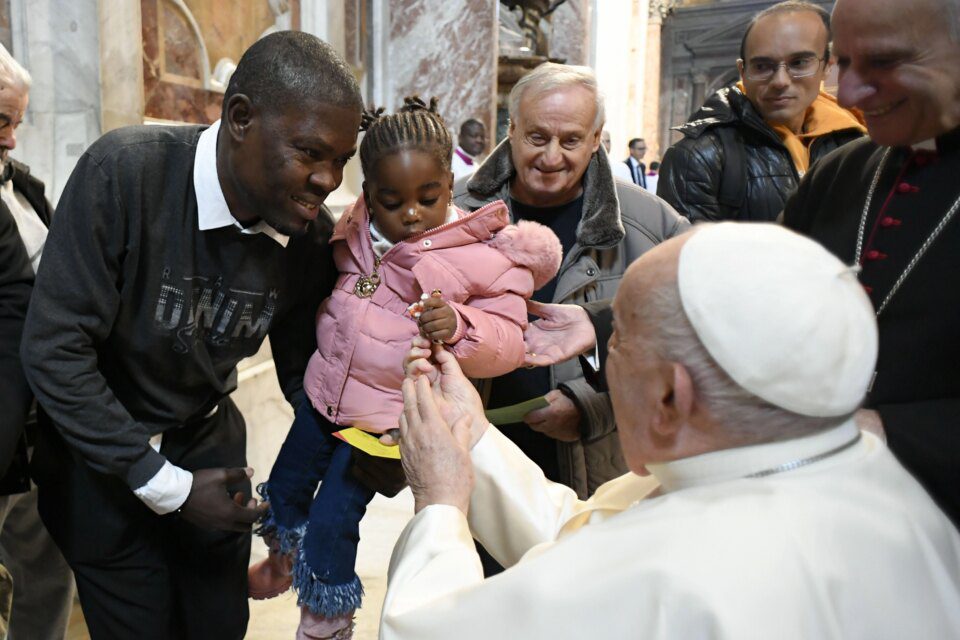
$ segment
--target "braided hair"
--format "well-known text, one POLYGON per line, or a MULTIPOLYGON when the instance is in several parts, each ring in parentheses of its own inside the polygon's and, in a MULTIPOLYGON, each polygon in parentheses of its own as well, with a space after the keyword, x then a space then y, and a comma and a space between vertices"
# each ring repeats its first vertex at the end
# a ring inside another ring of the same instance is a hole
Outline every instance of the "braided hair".
POLYGON ((383 115, 384 108, 369 108, 363 112, 360 130, 366 132, 361 142, 359 152, 362 169, 365 176, 370 177, 378 161, 385 156, 404 150, 419 150, 429 153, 435 157, 442 169, 449 170, 451 166, 452 146, 452 137, 437 109, 437 97, 431 98, 430 103, 426 103, 418 96, 404 97, 404 104, 397 113, 390 115, 383 115))

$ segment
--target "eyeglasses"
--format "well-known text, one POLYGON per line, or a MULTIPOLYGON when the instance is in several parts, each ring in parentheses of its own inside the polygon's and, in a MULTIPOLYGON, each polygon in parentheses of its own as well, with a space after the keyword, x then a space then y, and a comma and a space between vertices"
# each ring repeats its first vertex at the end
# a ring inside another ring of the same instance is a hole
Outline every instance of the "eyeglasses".
POLYGON ((745 64, 745 76, 750 80, 763 82, 768 81, 778 72, 781 66, 785 68, 789 76, 794 79, 808 77, 816 74, 820 70, 822 63, 827 59, 811 56, 805 56, 786 61, 779 62, 763 59, 751 60, 745 64))

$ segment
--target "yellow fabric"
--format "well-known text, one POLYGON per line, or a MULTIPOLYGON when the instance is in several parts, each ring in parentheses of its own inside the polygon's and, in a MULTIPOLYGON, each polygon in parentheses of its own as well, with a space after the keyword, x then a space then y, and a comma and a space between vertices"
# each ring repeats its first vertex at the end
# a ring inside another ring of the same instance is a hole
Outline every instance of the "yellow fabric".
MULTIPOLYGON (((865 134, 866 129, 859 113, 842 108, 833 96, 821 90, 819 95, 807 110, 801 133, 796 134, 785 125, 771 124, 771 128, 778 134, 787 149, 798 172, 803 175, 810 166, 810 144, 819 137, 841 130, 856 129, 865 134)), ((737 84, 738 89, 746 95, 742 82, 737 84)))
POLYGON ((400 451, 398 446, 389 446, 382 444, 377 436, 355 428, 347 428, 333 433, 333 435, 354 447, 370 455, 377 457, 399 460, 401 458, 400 451))

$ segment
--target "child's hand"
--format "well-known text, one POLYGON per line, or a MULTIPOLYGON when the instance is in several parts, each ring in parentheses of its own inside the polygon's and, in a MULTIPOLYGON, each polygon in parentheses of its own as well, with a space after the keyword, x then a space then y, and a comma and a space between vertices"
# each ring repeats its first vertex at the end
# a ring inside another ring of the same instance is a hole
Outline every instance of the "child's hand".
POLYGON ((443 300, 439 291, 435 291, 429 296, 419 302, 419 315, 417 319, 421 334, 434 342, 443 342, 450 339, 457 330, 457 314, 449 304, 443 300))

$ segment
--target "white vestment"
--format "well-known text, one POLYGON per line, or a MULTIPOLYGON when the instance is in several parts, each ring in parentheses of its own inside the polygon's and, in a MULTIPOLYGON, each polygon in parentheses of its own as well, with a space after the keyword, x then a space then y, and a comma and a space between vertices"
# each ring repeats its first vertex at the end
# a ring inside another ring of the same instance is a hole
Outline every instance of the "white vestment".
POLYGON ((431 505, 416 515, 401 535, 392 557, 380 633, 383 640, 587 638, 623 639, 931 639, 960 638, 960 535, 877 437, 858 433, 852 421, 816 435, 789 441, 716 452, 652 467, 656 479, 628 474, 603 485, 589 501, 581 502, 569 488, 546 481, 539 469, 492 426, 472 451, 477 481, 468 521, 455 506, 431 505), (484 581, 470 530, 508 570, 484 581), (754 478, 744 477, 801 460, 810 462, 796 468, 754 478))
POLYGON ((608 160, 614 177, 630 184, 634 184, 632 175, 630 170, 624 162, 620 161, 615 161, 608 156, 608 160))
POLYGON ((452 155, 451 162, 451 170, 454 175, 455 181, 465 176, 470 176, 476 171, 480 164, 478 159, 469 155, 462 148, 457 147, 452 155), (473 164, 467 164, 462 155, 470 159, 473 164))

